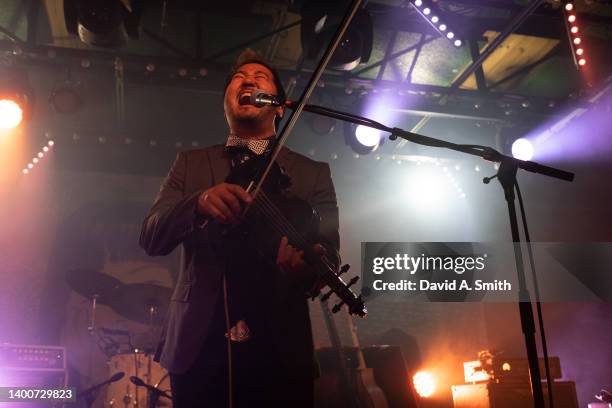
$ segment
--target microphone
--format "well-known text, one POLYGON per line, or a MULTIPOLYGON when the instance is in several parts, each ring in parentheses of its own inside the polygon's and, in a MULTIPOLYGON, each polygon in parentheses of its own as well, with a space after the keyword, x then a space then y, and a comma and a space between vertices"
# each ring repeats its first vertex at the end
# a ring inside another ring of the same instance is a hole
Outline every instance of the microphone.
POLYGON ((148 390, 155 394, 163 396, 169 399, 173 399, 172 398, 169 394, 162 390, 158 388, 145 383, 143 380, 136 376, 130 376, 130 381, 137 386, 145 387, 148 390))
POLYGON ((286 101, 280 101, 277 96, 270 94, 266 93, 261 90, 255 90, 250 96, 250 103, 256 107, 275 106, 285 106, 286 101))

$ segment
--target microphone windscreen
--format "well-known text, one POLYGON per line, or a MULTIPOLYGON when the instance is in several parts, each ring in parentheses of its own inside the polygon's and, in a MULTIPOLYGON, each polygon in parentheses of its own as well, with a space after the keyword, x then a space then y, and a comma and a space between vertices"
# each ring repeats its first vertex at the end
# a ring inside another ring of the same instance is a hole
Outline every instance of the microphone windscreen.
POLYGON ((111 382, 115 382, 121 379, 125 376, 125 372, 121 371, 114 374, 110 379, 111 382))
POLYGON ((145 384, 141 378, 134 376, 130 376, 130 381, 134 384, 140 386, 146 385, 145 384))

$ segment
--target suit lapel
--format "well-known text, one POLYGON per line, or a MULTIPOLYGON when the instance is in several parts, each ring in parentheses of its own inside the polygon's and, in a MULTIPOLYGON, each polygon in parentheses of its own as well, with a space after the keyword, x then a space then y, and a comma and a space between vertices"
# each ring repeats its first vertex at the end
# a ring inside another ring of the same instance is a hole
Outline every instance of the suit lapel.
POLYGON ((231 166, 229 158, 222 145, 218 145, 212 147, 208 152, 208 156, 210 165, 210 169, 212 174, 212 184, 215 185, 221 183, 226 180, 231 170, 231 166))

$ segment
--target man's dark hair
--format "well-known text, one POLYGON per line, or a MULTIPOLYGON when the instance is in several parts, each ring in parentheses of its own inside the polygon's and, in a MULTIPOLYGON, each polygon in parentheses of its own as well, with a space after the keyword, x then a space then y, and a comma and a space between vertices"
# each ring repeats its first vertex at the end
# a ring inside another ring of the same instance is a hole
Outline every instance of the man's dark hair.
MULTIPOLYGON (((284 101, 286 98, 286 94, 279 74, 275 68, 259 53, 249 48, 248 48, 239 55, 226 80, 224 88, 224 95, 234 75, 240 67, 246 64, 253 63, 261 65, 269 69, 273 76, 273 81, 277 90, 277 96, 280 101, 284 101)), ((275 128, 278 130, 282 117, 276 117, 275 122, 275 128)))

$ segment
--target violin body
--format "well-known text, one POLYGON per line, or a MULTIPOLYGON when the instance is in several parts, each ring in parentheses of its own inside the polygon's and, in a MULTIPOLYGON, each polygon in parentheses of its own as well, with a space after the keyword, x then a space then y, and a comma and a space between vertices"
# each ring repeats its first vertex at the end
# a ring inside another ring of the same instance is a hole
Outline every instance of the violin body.
MULTIPOLYGON (((333 313, 337 312, 343 305, 347 305, 350 314, 356 314, 363 317, 367 314, 367 309, 361 297, 352 292, 350 286, 357 282, 358 277, 354 277, 349 283, 344 282, 340 276, 351 267, 345 264, 339 271, 338 266, 331 263, 325 255, 321 256, 312 249, 319 241, 320 216, 309 203, 290 193, 291 181, 276 162, 270 164, 266 155, 251 158, 232 170, 225 182, 239 185, 252 195, 253 201, 243 209, 241 220, 238 226, 229 226, 212 222, 210 234, 214 249, 220 256, 228 258, 247 249, 258 255, 261 262, 275 265, 281 238, 286 236, 290 245, 303 251, 304 260, 316 274, 318 283, 312 287, 318 288, 327 285, 330 289, 327 296, 334 292, 341 301, 333 307, 333 313), (253 189, 254 180, 264 180, 259 189, 253 189), (260 173, 266 169, 270 169, 265 175, 260 173)), ((309 293, 314 297, 319 293, 309 293)))
MULTIPOLYGON (((288 236, 289 244, 300 249, 305 249, 304 246, 311 246, 317 243, 320 219, 318 214, 308 202, 290 193, 289 189, 291 180, 275 162, 261 190, 249 208, 244 212, 240 225, 234 227, 230 227, 217 224, 213 227, 214 233, 220 238, 214 240, 217 251, 227 252, 239 247, 243 248, 247 247, 255 252, 263 261, 275 262, 280 241, 283 236, 288 236)), ((254 157, 233 169, 226 180, 227 183, 239 185, 246 189, 261 168, 264 158, 254 157)))

